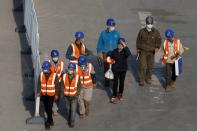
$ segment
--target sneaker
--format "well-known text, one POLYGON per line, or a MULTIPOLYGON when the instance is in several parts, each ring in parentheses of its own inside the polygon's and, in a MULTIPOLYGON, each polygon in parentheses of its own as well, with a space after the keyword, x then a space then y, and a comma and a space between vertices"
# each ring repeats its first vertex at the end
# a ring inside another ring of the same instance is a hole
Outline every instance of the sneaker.
POLYGON ((146 83, 150 85, 151 84, 151 80, 146 80, 146 83))
POLYGON ((111 103, 112 103, 116 104, 117 102, 117 97, 115 96, 114 95, 111 99, 111 103))

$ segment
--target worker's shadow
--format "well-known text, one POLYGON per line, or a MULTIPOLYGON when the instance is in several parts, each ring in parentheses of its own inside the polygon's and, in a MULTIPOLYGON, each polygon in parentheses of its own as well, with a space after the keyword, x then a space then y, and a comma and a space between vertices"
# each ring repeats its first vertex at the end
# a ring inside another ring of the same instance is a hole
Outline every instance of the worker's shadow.
MULTIPOLYGON (((136 60, 136 55, 132 54, 131 57, 128 58, 128 70, 130 71, 134 78, 136 82, 139 82, 139 62, 140 61, 136 60)), ((159 82, 161 85, 162 87, 165 82, 165 78, 164 77, 165 73, 163 65, 162 65, 159 63, 154 63, 153 70, 153 74, 158 78, 156 79, 160 81, 159 82)))
POLYGON ((20 54, 21 59, 21 63, 22 85, 23 90, 21 94, 21 98, 25 107, 26 110, 29 111, 30 115, 33 116, 34 114, 35 102, 34 95, 35 97, 34 88, 34 72, 32 60, 31 53, 31 48, 28 44, 28 38, 27 40, 26 32, 24 24, 24 15, 22 1, 24 0, 13 0, 13 15, 15 19, 16 25, 15 32, 18 33, 20 42, 21 56, 20 54))
POLYGON ((110 85, 109 87, 105 87, 104 82, 104 72, 103 63, 98 60, 97 57, 98 56, 92 55, 87 57, 89 62, 93 64, 96 74, 97 84, 96 88, 102 90, 104 90, 107 94, 109 98, 109 100, 112 96, 112 86, 113 82, 111 81, 110 80, 110 85))
POLYGON ((138 69, 139 71, 139 64, 137 59, 136 61, 136 55, 132 54, 131 53, 131 57, 130 55, 127 60, 128 62, 128 69, 131 73, 134 78, 135 81, 138 82, 139 82, 139 74, 138 69))

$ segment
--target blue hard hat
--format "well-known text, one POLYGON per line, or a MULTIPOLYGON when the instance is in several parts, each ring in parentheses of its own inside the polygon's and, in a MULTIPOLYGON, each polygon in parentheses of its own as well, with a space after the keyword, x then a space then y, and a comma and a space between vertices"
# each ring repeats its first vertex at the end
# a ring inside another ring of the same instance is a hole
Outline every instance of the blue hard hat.
POLYGON ((125 38, 119 38, 118 41, 118 43, 126 42, 125 38))
POLYGON ((72 63, 69 63, 68 68, 72 68, 76 69, 76 64, 72 63))
POLYGON ((42 65, 42 69, 45 70, 49 70, 51 67, 51 63, 48 61, 44 61, 42 65))
POLYGON ((106 25, 109 26, 115 26, 116 24, 115 20, 111 18, 107 19, 106 25))
POLYGON ((87 60, 85 56, 81 56, 78 58, 78 62, 80 66, 81 65, 86 64, 87 60))
POLYGON ((51 57, 59 57, 59 51, 57 50, 52 50, 51 53, 51 57))
POLYGON ((146 24, 153 24, 154 22, 154 20, 152 16, 147 16, 145 20, 146 24))
POLYGON ((171 29, 166 29, 165 33, 165 37, 169 39, 170 38, 174 37, 174 31, 171 29))
POLYGON ((78 38, 83 39, 84 37, 84 33, 82 32, 76 32, 75 34, 75 38, 78 39, 78 38))

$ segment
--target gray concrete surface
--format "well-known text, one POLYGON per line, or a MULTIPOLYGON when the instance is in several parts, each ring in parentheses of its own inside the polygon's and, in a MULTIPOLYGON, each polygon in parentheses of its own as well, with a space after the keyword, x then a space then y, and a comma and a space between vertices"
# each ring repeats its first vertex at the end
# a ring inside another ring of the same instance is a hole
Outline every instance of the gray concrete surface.
MULTIPOLYGON (((156 26, 161 32, 162 36, 165 28, 170 27, 176 31, 176 34, 182 41, 186 45, 190 47, 190 51, 184 54, 184 70, 183 75, 179 78, 174 91, 170 93, 165 93, 161 85, 163 81, 163 71, 161 65, 156 64, 154 70, 154 81, 153 85, 142 88, 138 87, 137 82, 137 63, 134 57, 129 58, 129 70, 126 77, 125 91, 124 96, 125 100, 121 103, 116 104, 116 105, 109 103, 110 89, 105 89, 102 85, 102 74, 93 56, 90 58, 96 67, 98 75, 99 84, 94 91, 94 95, 91 107, 91 113, 89 117, 83 120, 77 119, 75 129, 69 129, 66 122, 64 112, 65 106, 63 100, 61 103, 61 115, 54 117, 55 125, 51 130, 56 131, 62 130, 89 131, 114 131, 118 130, 129 131, 196 131, 197 127, 197 119, 196 88, 197 74, 196 70, 197 64, 195 57, 197 57, 196 49, 197 31, 196 21, 197 11, 197 0, 181 0, 177 1, 163 0, 71 0, 34 0, 36 5, 36 9, 38 16, 40 39, 41 60, 45 60, 51 49, 59 49, 61 53, 61 57, 65 61, 64 55, 67 47, 74 39, 73 34, 79 30, 84 31, 86 36, 85 40, 86 44, 91 50, 95 52, 99 32, 105 28, 105 20, 109 17, 114 17, 117 21, 117 28, 128 41, 128 45, 134 55, 135 53, 135 42, 138 31, 141 27, 140 20, 138 14, 140 12, 151 12, 157 21, 156 26)), ((21 48, 25 50, 29 48, 24 44, 20 45, 20 43, 25 43, 23 35, 18 35, 13 32, 15 25, 11 10, 13 2, 5 0, 1 0, 1 22, 0 26, 2 30, 0 34, 2 44, 1 49, 1 70, 4 73, 1 75, 2 89, 0 96, 0 114, 0 127, 4 130, 13 130, 42 131, 45 127, 38 125, 25 125, 25 118, 29 117, 33 110, 32 102, 28 99, 32 94, 31 81, 32 83, 31 72, 32 68, 29 60, 29 55, 20 54, 21 48), (24 77, 22 73, 27 73, 28 77, 24 77), (5 83, 6 79, 10 82, 5 83), (12 126, 8 125, 12 122, 12 126)), ((15 18, 19 18, 19 14, 15 14, 15 18)), ((20 23, 20 20, 15 20, 20 23)))

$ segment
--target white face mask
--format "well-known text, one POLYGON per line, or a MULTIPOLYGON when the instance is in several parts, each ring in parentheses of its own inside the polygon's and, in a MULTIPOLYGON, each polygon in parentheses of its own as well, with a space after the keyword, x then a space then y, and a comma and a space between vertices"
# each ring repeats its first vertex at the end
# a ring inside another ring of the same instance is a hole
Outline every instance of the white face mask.
POLYGON ((148 24, 147 23, 146 28, 149 32, 152 30, 153 26, 152 24, 148 24))
POLYGON ((116 27, 112 26, 108 28, 110 29, 109 30, 110 32, 115 30, 115 28, 116 27))

